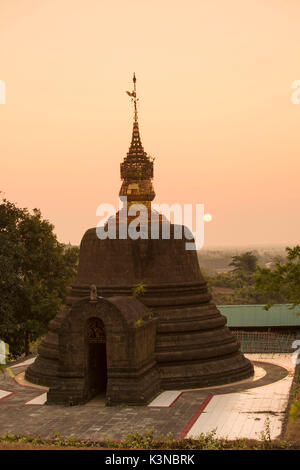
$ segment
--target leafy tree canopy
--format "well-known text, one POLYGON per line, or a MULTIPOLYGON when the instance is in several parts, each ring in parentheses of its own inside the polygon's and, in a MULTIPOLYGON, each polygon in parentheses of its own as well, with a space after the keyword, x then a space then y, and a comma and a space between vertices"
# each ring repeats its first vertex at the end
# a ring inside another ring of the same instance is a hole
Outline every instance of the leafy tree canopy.
POLYGON ((240 255, 237 255, 232 258, 232 262, 228 266, 233 266, 233 270, 232 271, 236 273, 251 273, 255 272, 258 258, 257 257, 254 253, 249 251, 244 253, 240 255))
MULTIPOLYGON (((287 256, 287 260, 285 264, 277 262, 274 269, 258 267, 255 282, 255 286, 256 290, 261 292, 270 297, 275 297, 276 295, 280 295, 286 298, 288 302, 292 303, 293 308, 300 304, 300 246, 298 245, 293 248, 288 247, 286 248, 287 256)), ((269 302, 265 308, 268 310, 273 303, 269 302)))
POLYGON ((0 339, 9 344, 12 358, 24 353, 29 354, 29 344, 46 332, 48 323, 57 313, 67 292, 68 287, 76 273, 78 254, 78 247, 69 247, 59 243, 53 231, 53 225, 43 218, 39 209, 34 209, 32 214, 26 209, 20 209, 14 204, 4 199, 0 203, 0 339))

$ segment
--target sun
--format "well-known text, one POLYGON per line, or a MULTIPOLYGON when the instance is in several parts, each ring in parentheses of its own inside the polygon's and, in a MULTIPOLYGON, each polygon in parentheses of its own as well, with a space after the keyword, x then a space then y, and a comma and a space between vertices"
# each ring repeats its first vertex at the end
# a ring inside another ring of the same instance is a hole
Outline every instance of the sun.
POLYGON ((210 222, 212 219, 212 215, 207 213, 208 214, 204 214, 203 219, 205 222, 210 222))

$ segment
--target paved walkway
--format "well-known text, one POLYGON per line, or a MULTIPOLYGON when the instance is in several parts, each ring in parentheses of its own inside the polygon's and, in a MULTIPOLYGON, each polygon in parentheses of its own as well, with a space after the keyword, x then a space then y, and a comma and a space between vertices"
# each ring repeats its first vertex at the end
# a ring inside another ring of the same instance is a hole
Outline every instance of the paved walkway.
POLYGON ((294 366, 289 355, 280 357, 274 358, 266 357, 267 362, 283 366, 289 371, 288 375, 281 380, 264 386, 243 391, 239 393, 216 394, 210 401, 205 409, 205 413, 201 415, 187 434, 187 437, 193 437, 202 432, 206 433, 216 430, 216 437, 229 439, 229 440, 246 437, 248 438, 257 439, 261 437, 262 433, 269 434, 272 439, 280 436, 285 413, 288 403, 289 394, 293 379, 294 370, 294 366))
POLYGON ((194 390, 175 390, 163 392, 146 407, 105 407, 103 397, 97 397, 85 405, 70 407, 45 405, 47 388, 43 387, 29 386, 24 380, 24 372, 31 361, 13 366, 4 374, 0 374, 0 436, 6 431, 23 434, 28 433, 33 436, 50 437, 57 432, 66 437, 72 434, 79 438, 100 439, 106 438, 122 439, 132 432, 142 432, 154 428, 159 436, 171 433, 175 437, 193 437, 214 430, 217 436, 231 439, 244 437, 258 438, 268 422, 271 437, 276 439, 280 434, 287 405, 295 367, 289 354, 257 355, 250 354, 246 356, 254 363, 256 376, 252 379, 225 386, 194 390))

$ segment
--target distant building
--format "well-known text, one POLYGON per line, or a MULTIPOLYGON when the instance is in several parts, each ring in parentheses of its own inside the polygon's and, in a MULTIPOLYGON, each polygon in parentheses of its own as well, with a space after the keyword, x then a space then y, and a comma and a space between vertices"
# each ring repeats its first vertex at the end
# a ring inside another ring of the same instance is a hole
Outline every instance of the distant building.
POLYGON ((241 351, 246 352, 293 352, 293 342, 300 338, 300 308, 291 309, 292 304, 274 304, 268 311, 264 310, 264 305, 219 305, 218 308, 223 315, 227 318, 227 325, 241 342, 241 351))

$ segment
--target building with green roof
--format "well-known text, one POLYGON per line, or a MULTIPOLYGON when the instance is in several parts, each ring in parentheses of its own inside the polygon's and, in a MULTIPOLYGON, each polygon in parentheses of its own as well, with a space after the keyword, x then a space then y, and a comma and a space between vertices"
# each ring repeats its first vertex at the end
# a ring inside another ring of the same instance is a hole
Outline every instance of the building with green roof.
POLYGON ((227 318, 227 325, 230 329, 237 337, 241 344, 241 350, 244 352, 293 352, 295 345, 295 341, 300 339, 300 306, 291 310, 292 304, 276 304, 267 311, 264 309, 264 305, 219 305, 218 308, 223 315, 227 318))
POLYGON ((261 329, 276 328, 292 330, 298 330, 300 333, 300 306, 291 310, 292 304, 274 304, 268 311, 264 310, 264 305, 221 305, 217 307, 223 315, 227 318, 227 326, 231 328, 257 328, 261 329))

